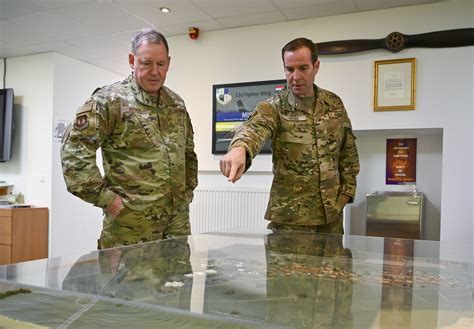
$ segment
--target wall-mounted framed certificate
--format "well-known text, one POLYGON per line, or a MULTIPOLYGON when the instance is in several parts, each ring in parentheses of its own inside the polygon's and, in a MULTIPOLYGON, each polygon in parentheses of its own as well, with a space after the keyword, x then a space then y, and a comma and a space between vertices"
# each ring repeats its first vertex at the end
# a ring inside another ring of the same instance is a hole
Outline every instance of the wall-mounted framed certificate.
POLYGON ((412 110, 415 110, 416 78, 416 58, 406 58, 404 59, 399 59, 375 61, 374 74, 374 111, 412 110))

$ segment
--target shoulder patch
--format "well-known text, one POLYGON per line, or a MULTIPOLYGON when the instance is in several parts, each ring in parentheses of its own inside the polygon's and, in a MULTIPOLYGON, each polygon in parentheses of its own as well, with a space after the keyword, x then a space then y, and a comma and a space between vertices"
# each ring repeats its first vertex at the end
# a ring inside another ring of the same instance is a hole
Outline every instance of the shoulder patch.
POLYGON ((89 117, 88 119, 89 112, 91 112, 95 106, 95 102, 92 101, 88 101, 81 107, 77 110, 75 119, 74 124, 74 128, 80 131, 81 131, 85 129, 89 126, 89 117))
POLYGON ((86 114, 79 114, 81 115, 76 115, 76 118, 74 124, 75 129, 81 131, 85 129, 89 126, 89 123, 88 118, 86 114))

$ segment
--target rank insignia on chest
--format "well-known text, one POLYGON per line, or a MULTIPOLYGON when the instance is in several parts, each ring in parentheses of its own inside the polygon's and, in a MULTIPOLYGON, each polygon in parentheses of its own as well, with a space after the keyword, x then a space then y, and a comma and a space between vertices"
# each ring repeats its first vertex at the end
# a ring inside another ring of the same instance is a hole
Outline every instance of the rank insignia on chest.
POLYGON ((85 129, 89 126, 87 115, 84 114, 76 116, 74 126, 77 130, 81 131, 85 129))

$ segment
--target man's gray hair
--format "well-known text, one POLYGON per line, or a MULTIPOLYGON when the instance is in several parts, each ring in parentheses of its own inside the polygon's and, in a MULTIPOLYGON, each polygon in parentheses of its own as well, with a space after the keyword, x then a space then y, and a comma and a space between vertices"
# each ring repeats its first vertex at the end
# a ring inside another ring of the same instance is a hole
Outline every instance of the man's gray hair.
POLYGON ((167 41, 165 37, 159 32, 151 28, 143 28, 135 34, 131 41, 131 52, 135 55, 140 45, 145 41, 149 43, 159 44, 163 43, 166 49, 167 53, 169 53, 169 49, 167 41))

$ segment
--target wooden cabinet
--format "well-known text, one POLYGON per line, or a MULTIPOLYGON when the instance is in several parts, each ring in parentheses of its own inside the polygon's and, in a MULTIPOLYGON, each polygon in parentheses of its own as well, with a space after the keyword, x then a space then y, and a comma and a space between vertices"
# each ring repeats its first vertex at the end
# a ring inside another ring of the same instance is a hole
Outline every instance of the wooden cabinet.
POLYGON ((0 265, 15 263, 38 259, 48 257, 48 227, 49 223, 48 216, 48 208, 17 208, 7 209, 0 209, 0 265))

